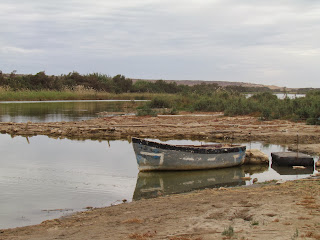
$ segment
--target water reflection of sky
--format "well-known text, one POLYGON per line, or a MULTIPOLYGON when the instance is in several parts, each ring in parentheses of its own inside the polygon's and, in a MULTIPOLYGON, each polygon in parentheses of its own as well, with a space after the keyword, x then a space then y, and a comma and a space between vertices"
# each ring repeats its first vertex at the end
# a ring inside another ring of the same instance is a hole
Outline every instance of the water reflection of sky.
MULTIPOLYGON (((279 98, 277 99, 283 99, 288 98, 292 99, 304 97, 307 95, 303 94, 293 94, 279 93, 275 93, 277 94, 273 94, 275 95, 279 98)), ((247 98, 252 96, 253 95, 255 94, 246 94, 246 96, 247 98)))
POLYGON ((99 113, 108 112, 115 112, 132 113, 136 107, 143 103, 143 100, 134 100, 136 101, 128 100, 90 100, 80 101, 33 101, 11 102, 0 102, 0 122, 50 122, 73 121, 78 121, 91 119, 97 117, 99 113))
MULTIPOLYGON (((108 206, 114 203, 120 203, 122 199, 132 200, 135 190, 138 191, 138 170, 132 145, 127 141, 95 141, 89 140, 79 141, 64 139, 52 139, 45 136, 38 136, 29 138, 19 137, 12 138, 8 135, 0 134, 1 167, 0 172, 0 189, 2 193, 0 199, 0 229, 11 227, 35 224, 47 219, 54 218, 76 211, 80 211, 89 206, 96 207, 108 206), (56 210, 63 209, 58 211, 42 211, 45 210, 56 210)), ((148 184, 148 180, 166 185, 161 187, 168 192, 177 193, 181 191, 194 190, 194 187, 201 188, 219 186, 224 186, 224 180, 227 187, 233 184, 243 185, 239 180, 239 176, 249 175, 253 178, 258 178, 260 182, 275 179, 294 179, 304 177, 309 175, 280 175, 274 170, 268 167, 266 171, 256 168, 239 168, 227 170, 194 172, 187 172, 176 174, 164 174, 140 176, 143 184, 148 184), (169 179, 176 179, 177 184, 181 184, 182 189, 169 179), (196 182, 196 186, 185 187, 192 182, 196 182), (229 174, 232 178, 228 179, 229 174)), ((284 146, 272 145, 264 145, 257 142, 251 144, 251 148, 258 148, 270 156, 270 152, 287 150, 284 146)), ((166 143, 181 144, 196 144, 202 142, 186 140, 173 140, 166 143)), ((252 184, 248 180, 245 184, 252 184)))
POLYGON ((110 142, 110 148, 107 142, 89 141, 56 140, 43 136, 29 138, 30 145, 25 138, 21 137, 12 138, 8 135, 0 135, 1 166, 0 171, 0 191, 6 194, 1 194, 0 203, 0 228, 19 226, 38 223, 45 219, 57 217, 71 212, 69 211, 55 211, 47 212, 41 210, 72 209, 77 212, 88 206, 100 207, 109 205, 123 199, 131 200, 136 182, 136 177, 138 172, 132 148, 122 146, 128 144, 127 142, 117 141, 110 142))

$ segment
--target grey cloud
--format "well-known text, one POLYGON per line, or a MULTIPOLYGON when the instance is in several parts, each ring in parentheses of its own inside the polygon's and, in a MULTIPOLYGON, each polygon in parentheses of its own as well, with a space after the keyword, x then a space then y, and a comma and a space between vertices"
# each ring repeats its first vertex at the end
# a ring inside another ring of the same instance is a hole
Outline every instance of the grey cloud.
POLYGON ((131 77, 149 78, 223 80, 278 84, 290 86, 299 86, 301 76, 308 76, 311 85, 320 87, 317 79, 318 71, 315 63, 319 62, 320 14, 320 5, 319 1, 287 0, 253 1, 221 0, 177 1, 161 0, 144 1, 128 0, 108 1, 96 0, 66 1, 58 0, 54 2, 45 0, 27 1, 18 0, 14 1, 3 0, 0 4, 0 8, 5 10, 0 17, 0 65, 3 71, 11 71, 16 68, 19 72, 34 72, 45 70, 49 73, 59 74, 75 70, 85 73, 95 71, 111 74, 121 73, 131 77))

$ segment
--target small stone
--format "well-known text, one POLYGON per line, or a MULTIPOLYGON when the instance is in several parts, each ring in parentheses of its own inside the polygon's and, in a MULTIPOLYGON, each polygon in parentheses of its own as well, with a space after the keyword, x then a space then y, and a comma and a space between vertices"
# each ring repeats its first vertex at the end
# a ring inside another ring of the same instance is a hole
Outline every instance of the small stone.
POLYGON ((285 183, 285 181, 284 180, 280 180, 276 182, 276 185, 279 185, 285 183))
POLYGON ((247 150, 246 153, 244 164, 256 165, 261 164, 269 164, 269 157, 264 153, 257 149, 250 149, 252 150, 247 150))
POLYGON ((216 134, 213 136, 217 139, 223 139, 224 137, 224 135, 222 134, 216 134))

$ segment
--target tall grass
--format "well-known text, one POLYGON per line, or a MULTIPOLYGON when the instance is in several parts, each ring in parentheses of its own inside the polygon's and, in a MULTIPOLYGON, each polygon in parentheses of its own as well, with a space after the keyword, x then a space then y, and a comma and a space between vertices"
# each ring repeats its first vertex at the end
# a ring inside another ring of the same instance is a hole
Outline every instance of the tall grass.
POLYGON ((167 94, 139 93, 121 93, 119 94, 102 91, 97 91, 89 88, 85 88, 82 86, 77 86, 74 90, 66 88, 60 91, 50 90, 41 90, 37 91, 33 90, 18 90, 14 91, 9 88, 5 87, 0 87, 0 101, 35 101, 58 100, 150 100, 156 97, 160 96, 169 95, 167 94))

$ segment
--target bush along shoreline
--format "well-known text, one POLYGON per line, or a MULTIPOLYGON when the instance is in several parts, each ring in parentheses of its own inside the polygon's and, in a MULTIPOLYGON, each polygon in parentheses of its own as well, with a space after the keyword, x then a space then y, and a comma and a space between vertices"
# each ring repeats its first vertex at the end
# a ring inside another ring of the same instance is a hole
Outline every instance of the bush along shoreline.
POLYGON ((187 96, 177 95, 169 97, 163 97, 159 96, 154 98, 149 102, 146 102, 144 106, 140 107, 147 113, 156 108, 167 108, 172 109, 174 113, 181 110, 187 111, 212 112, 223 112, 225 116, 231 116, 248 115, 255 116, 264 121, 278 119, 284 119, 294 121, 306 121, 307 124, 314 125, 320 125, 320 91, 310 91, 303 97, 293 99, 287 98, 283 99, 279 99, 271 93, 267 92, 255 94, 248 98, 244 95, 236 92, 229 92, 224 90, 222 91, 217 91, 209 95, 191 95, 187 96))
POLYGON ((3 74, 0 70, 0 101, 38 100, 102 100, 107 99, 150 100, 137 109, 138 115, 150 115, 154 116, 160 113, 171 114, 175 114, 180 111, 219 112, 223 112, 226 116, 249 115, 256 116, 262 120, 285 119, 295 121, 304 121, 308 124, 315 125, 320 125, 320 90, 309 90, 304 97, 291 99, 287 97, 283 99, 278 99, 270 90, 263 88, 255 88, 257 93, 253 94, 249 97, 245 96, 244 92, 252 91, 255 89, 240 87, 220 87, 216 84, 200 84, 191 86, 185 85, 179 85, 174 82, 166 82, 162 80, 154 81, 149 81, 139 80, 134 82, 122 75, 110 76, 96 73, 84 75, 74 72, 65 75, 55 76, 48 76, 44 72, 40 72, 34 75, 19 75, 14 72, 10 74, 3 74))

